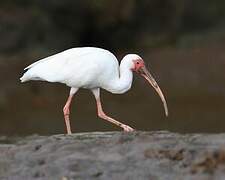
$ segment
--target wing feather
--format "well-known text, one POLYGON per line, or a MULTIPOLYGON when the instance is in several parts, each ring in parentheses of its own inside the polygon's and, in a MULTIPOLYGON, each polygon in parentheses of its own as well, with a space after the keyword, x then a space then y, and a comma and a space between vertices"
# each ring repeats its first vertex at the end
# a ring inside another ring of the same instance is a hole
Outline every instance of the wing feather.
MULTIPOLYGON (((109 52, 109 51, 99 48, 85 47, 83 48, 73 48, 54 55, 48 57, 40 60, 26 67, 25 70, 27 70, 21 78, 20 78, 22 83, 23 82, 31 80, 43 80, 51 82, 63 82, 63 83, 75 73, 74 71, 75 69, 79 69, 83 66, 83 62, 82 62, 84 59, 87 60, 92 58, 89 58, 98 55, 98 52, 104 52, 102 53, 109 52), (88 56, 89 54, 89 57, 85 57, 88 56)), ((92 64, 91 61, 86 61, 86 64, 92 64)), ((80 69, 79 72, 81 71, 80 69)))

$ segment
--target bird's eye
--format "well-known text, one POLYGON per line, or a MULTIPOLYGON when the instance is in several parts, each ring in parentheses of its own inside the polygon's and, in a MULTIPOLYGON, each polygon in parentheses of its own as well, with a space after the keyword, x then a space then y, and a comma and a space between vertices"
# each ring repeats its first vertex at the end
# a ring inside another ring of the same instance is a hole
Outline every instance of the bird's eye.
POLYGON ((139 62, 136 62, 136 64, 139 64, 139 62))

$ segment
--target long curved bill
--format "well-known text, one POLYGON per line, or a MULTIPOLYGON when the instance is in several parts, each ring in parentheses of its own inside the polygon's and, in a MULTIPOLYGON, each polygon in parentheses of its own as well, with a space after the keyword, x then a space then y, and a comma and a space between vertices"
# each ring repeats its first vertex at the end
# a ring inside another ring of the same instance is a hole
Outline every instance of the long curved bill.
POLYGON ((157 83, 150 73, 146 68, 145 66, 139 69, 140 76, 141 74, 151 85, 156 91, 160 97, 163 103, 164 108, 166 116, 168 116, 168 110, 167 103, 161 90, 157 83))

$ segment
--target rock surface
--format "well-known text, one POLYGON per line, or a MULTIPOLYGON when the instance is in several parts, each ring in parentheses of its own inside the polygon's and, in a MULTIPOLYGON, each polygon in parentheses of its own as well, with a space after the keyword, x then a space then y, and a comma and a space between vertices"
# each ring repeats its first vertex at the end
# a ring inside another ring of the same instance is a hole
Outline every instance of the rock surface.
POLYGON ((0 137, 0 179, 18 180, 33 179, 55 180, 86 179, 115 179, 154 180, 162 179, 163 180, 178 180, 195 179, 193 180, 225 179, 225 134, 187 134, 183 135, 164 131, 159 131, 155 132, 136 132, 132 133, 114 132, 105 132, 83 133, 69 135, 39 136, 35 135, 23 138, 14 138, 0 137))

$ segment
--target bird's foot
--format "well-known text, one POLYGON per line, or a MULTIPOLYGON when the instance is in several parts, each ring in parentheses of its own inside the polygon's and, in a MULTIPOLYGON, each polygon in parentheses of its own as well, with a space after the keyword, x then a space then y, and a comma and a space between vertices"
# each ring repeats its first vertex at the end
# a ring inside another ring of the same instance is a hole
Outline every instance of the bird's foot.
POLYGON ((123 128, 125 132, 130 132, 134 131, 134 129, 127 125, 122 125, 121 127, 123 128))

